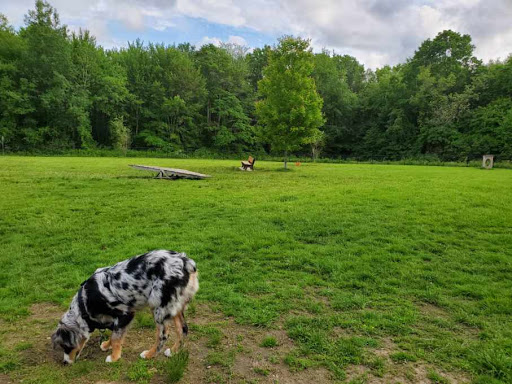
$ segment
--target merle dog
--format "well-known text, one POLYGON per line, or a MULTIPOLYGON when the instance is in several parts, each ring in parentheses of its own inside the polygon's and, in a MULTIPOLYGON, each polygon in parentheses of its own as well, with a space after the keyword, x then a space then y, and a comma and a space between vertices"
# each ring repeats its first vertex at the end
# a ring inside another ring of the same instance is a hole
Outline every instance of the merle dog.
POLYGON ((151 358, 161 351, 167 339, 171 322, 175 324, 177 339, 172 348, 165 351, 166 356, 177 351, 181 344, 183 334, 187 334, 188 328, 183 315, 187 305, 199 288, 195 262, 183 253, 165 250, 156 250, 118 263, 113 266, 97 269, 93 275, 83 283, 72 301, 68 311, 64 314, 52 339, 54 347, 59 346, 64 350, 64 362, 72 364, 80 354, 91 334, 96 329, 112 329, 111 339, 102 343, 100 347, 104 352, 112 348, 112 354, 106 357, 106 362, 116 362, 121 356, 122 345, 128 327, 134 316, 136 310, 148 306, 152 309, 156 326, 156 343, 148 350, 143 351, 140 356, 144 358, 151 358))

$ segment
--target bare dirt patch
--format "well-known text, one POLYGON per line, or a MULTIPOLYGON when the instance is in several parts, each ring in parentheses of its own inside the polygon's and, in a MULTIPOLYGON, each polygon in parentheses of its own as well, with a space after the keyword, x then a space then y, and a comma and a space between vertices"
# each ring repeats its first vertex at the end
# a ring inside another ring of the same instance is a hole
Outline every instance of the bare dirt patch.
MULTIPOLYGON (((185 384, 208 383, 275 383, 320 384, 333 382, 332 374, 326 368, 318 368, 293 371, 284 362, 286 355, 296 347, 287 335, 282 324, 277 323, 273 328, 259 328, 237 324, 233 318, 227 317, 203 303, 196 303, 195 308, 187 317, 191 332, 185 341, 185 347, 189 352, 189 361, 183 379, 179 382, 185 384), (276 346, 268 348, 261 346, 263 338, 271 337, 277 341, 276 346)), ((80 359, 72 368, 61 365, 62 352, 52 350, 50 338, 64 310, 56 305, 38 303, 30 308, 32 314, 27 318, 13 322, 1 322, 3 348, 19 354, 19 368, 6 375, 0 375, 0 384, 24 382, 37 376, 36 370, 42 367, 69 376, 70 369, 81 370, 84 366, 88 370, 72 380, 76 383, 114 384, 139 382, 156 384, 165 383, 166 379, 156 367, 148 367, 150 374, 146 379, 129 379, 127 372, 139 359, 139 353, 154 342, 154 330, 150 327, 132 327, 128 333, 123 352, 123 360, 116 373, 114 368, 103 361, 108 353, 100 351, 101 333, 94 333, 81 355, 80 359)), ((351 365, 346 368, 346 384, 351 381, 369 384, 403 383, 430 384, 429 373, 433 369, 429 365, 419 362, 396 363, 389 357, 400 350, 391 338, 383 338, 378 348, 368 350, 369 359, 381 359, 384 363, 384 370, 378 373, 366 365, 351 365)), ((468 383, 469 379, 463 374, 435 370, 453 384, 468 383)), ((444 315, 437 307, 421 309, 440 317, 444 315)), ((334 333, 347 334, 347 329, 340 329, 334 333)), ((163 355, 156 359, 166 359, 163 355)))
POLYGON ((309 369, 293 373, 283 361, 284 357, 293 349, 294 345, 280 325, 273 329, 261 328, 239 325, 231 318, 227 318, 219 312, 213 312, 207 305, 202 305, 197 308, 195 316, 190 317, 190 321, 199 326, 214 326, 221 330, 223 336, 213 352, 233 357, 231 364, 211 364, 211 360, 208 355, 212 353, 206 345, 207 341, 204 336, 193 342, 187 342, 187 347, 190 352, 190 362, 182 383, 213 383, 224 382, 285 383, 331 383, 331 374, 324 368, 309 369), (265 337, 274 337, 277 341, 277 346, 270 348, 265 348, 260 345, 265 337))
MULTIPOLYGON (((239 325, 231 318, 226 317, 220 312, 213 311, 207 304, 197 303, 193 312, 186 317, 191 329, 184 346, 189 352, 189 362, 183 378, 180 383, 192 384, 199 383, 237 383, 241 382, 266 383, 309 383, 314 382, 319 384, 331 382, 331 374, 324 368, 309 369, 293 373, 284 362, 284 357, 295 347, 280 325, 270 329, 239 325), (277 346, 270 348, 260 346, 263 339, 270 336, 277 340, 277 346), (208 332, 214 328, 220 335, 213 345, 208 332)), ((155 374, 146 380, 129 380, 124 372, 118 374, 119 378, 112 381, 112 366, 103 362, 108 353, 100 351, 101 333, 95 332, 84 349, 79 360, 72 368, 61 365, 62 352, 52 350, 50 337, 64 311, 60 306, 40 303, 32 305, 30 317, 13 322, 2 322, 3 347, 19 355, 20 368, 0 377, 0 383, 19 383, 38 376, 40 369, 45 368, 49 371, 68 373, 70 369, 81 370, 81 366, 89 371, 72 380, 76 383, 114 384, 135 382, 166 383, 165 378, 154 368, 149 369, 155 374)), ((123 351, 122 372, 139 360, 139 353, 150 346, 154 340, 154 330, 150 328, 139 328, 135 326, 129 330, 123 351)), ((156 359, 166 359, 162 354, 156 359)))

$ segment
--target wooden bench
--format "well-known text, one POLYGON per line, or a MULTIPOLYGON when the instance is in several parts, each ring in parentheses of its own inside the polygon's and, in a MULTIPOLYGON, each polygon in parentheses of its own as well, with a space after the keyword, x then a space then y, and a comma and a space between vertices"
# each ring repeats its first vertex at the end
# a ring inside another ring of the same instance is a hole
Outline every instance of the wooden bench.
POLYGON ((244 170, 254 170, 253 166, 254 168, 255 159, 251 156, 250 155, 247 161, 243 161, 241 162, 242 166, 241 169, 244 170))

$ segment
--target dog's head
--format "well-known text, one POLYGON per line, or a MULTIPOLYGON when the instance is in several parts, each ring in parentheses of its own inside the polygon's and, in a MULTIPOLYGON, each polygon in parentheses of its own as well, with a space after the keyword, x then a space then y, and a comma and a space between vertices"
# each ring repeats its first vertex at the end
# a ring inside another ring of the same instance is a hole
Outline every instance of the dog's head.
POLYGON ((62 349, 64 353, 64 363, 71 364, 74 362, 77 353, 79 349, 79 345, 81 340, 79 329, 60 323, 55 333, 51 336, 52 344, 54 349, 62 349))

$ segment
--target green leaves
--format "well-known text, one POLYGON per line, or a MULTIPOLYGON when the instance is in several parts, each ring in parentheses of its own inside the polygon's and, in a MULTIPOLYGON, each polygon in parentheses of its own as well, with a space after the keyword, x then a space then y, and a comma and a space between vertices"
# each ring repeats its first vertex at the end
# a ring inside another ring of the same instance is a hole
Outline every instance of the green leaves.
POLYGON ((423 42, 405 63, 373 70, 367 69, 353 57, 324 50, 314 54, 307 39, 283 36, 275 47, 256 48, 250 53, 247 47, 231 44, 205 45, 197 49, 189 43, 170 46, 135 41, 118 50, 104 50, 86 29, 70 34, 60 22, 58 13, 48 2, 38 0, 25 18, 25 26, 16 30, 0 13, 0 131, 8 150, 36 150, 89 149, 97 146, 110 148, 120 146, 110 127, 122 118, 129 140, 122 146, 164 149, 176 153, 193 153, 198 150, 211 153, 277 153, 318 156, 390 159, 433 157, 445 161, 460 161, 490 152, 504 159, 512 157, 510 104, 512 92, 512 58, 483 65, 473 54, 474 47, 470 36, 447 30, 423 42))
POLYGON ((264 78, 257 83, 261 99, 256 104, 256 113, 262 126, 267 142, 271 144, 272 150, 285 152, 297 150, 304 144, 313 143, 318 136, 318 128, 322 126, 324 122, 322 111, 323 101, 316 91, 315 82, 311 76, 314 66, 313 55, 309 46, 309 41, 291 37, 284 37, 279 40, 279 44, 269 55, 269 65, 264 69, 264 78))
POLYGON ((111 139, 113 144, 113 149, 120 149, 125 151, 129 148, 130 136, 129 131, 125 125, 122 117, 119 117, 112 120, 110 124, 111 139))

